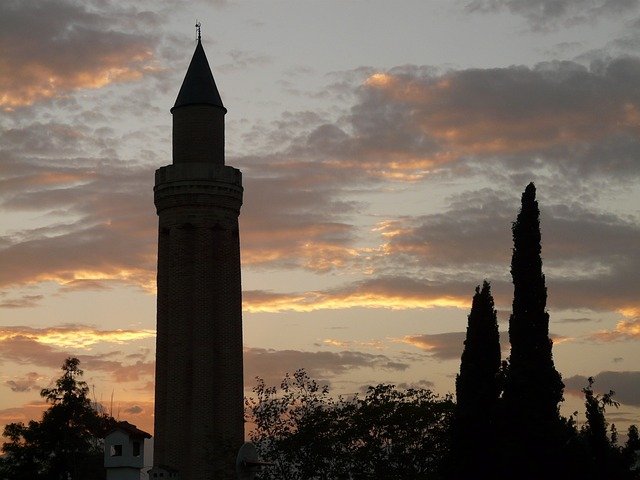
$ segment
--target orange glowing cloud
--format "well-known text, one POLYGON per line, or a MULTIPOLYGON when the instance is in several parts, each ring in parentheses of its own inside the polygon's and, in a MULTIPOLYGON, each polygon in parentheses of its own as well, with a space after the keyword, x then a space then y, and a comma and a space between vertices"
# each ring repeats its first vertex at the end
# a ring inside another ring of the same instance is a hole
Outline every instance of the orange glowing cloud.
POLYGON ((73 91, 81 89, 97 89, 112 84, 137 80, 147 73, 158 70, 150 40, 138 35, 126 33, 128 29, 122 25, 127 19, 127 15, 108 5, 90 9, 79 3, 51 1, 28 4, 21 2, 6 2, 0 9, 0 15, 4 17, 3 28, 0 34, 0 108, 9 111, 41 100, 62 97, 73 91), (24 34, 36 31, 37 35, 24 34))
MULTIPOLYGON (((12 78, 0 78, 0 107, 10 112, 14 108, 32 104, 36 101, 60 96, 67 92, 83 88, 94 89, 100 88, 113 83, 138 79, 142 77, 142 71, 120 67, 108 67, 94 71, 76 72, 69 76, 65 76, 43 69, 24 66, 22 71, 13 72, 12 78), (25 85, 15 85, 27 79, 30 81, 25 85)), ((4 64, 5 71, 9 71, 8 65, 4 64)), ((0 64, 0 70, 4 67, 0 64)))
POLYGON ((411 297, 406 297, 399 295, 388 295, 372 293, 364 293, 333 296, 318 292, 308 292, 298 295, 278 295, 271 299, 253 300, 250 291, 248 297, 244 302, 244 310, 253 313, 273 313, 286 311, 307 312, 322 310, 332 310, 352 308, 382 308, 394 310, 417 309, 426 309, 438 307, 449 307, 465 309, 469 304, 468 300, 454 297, 425 298, 411 297))
POLYGON ((363 282, 347 287, 343 290, 327 291, 311 291, 297 294, 283 293, 275 293, 260 291, 249 291, 244 293, 244 309, 251 313, 288 311, 303 312, 352 308, 382 308, 394 310, 417 309, 426 309, 438 307, 466 309, 470 306, 469 298, 452 294, 445 293, 444 289, 434 289, 424 284, 422 290, 413 282, 406 279, 377 279, 367 282, 363 282), (396 280, 399 285, 393 285, 396 280))
POLYGON ((640 340, 640 316, 632 319, 619 321, 613 330, 603 330, 593 333, 590 337, 592 340, 608 342, 609 341, 634 340, 640 340))
POLYGON ((338 348, 343 348, 362 347, 374 349, 379 350, 383 350, 385 347, 384 342, 379 340, 363 341, 341 340, 328 338, 330 339, 325 339, 321 342, 325 345, 338 348))
MULTIPOLYGON (((614 86, 621 80, 614 77, 614 68, 590 70, 576 63, 543 63, 532 68, 516 67, 497 69, 471 69, 436 75, 408 67, 375 73, 365 80, 363 87, 363 103, 356 112, 361 111, 369 116, 384 115, 385 111, 394 112, 396 127, 405 134, 410 131, 416 140, 430 140, 444 156, 439 160, 450 160, 468 156, 517 154, 540 151, 561 145, 573 145, 602 139, 609 135, 637 131, 640 107, 633 92, 624 85, 614 86)), ((428 166, 426 159, 437 157, 422 155, 418 165, 428 166)), ((637 63, 637 59, 616 59, 616 63, 637 63)), ((363 119, 361 123, 369 128, 378 124, 363 119)), ((367 131, 368 137, 375 133, 367 131)), ((381 130, 380 135, 389 135, 381 130)))
POLYGON ((155 336, 155 330, 99 330, 92 327, 80 325, 41 328, 17 327, 0 327, 0 342, 18 338, 25 340, 31 340, 46 345, 62 348, 88 349, 98 343, 108 343, 123 344, 127 342, 150 338, 155 336))
POLYGON ((466 336, 466 332, 450 332, 446 333, 413 335, 408 335, 396 340, 397 342, 411 345, 419 349, 427 351, 430 355, 441 360, 459 360, 463 349, 466 336))

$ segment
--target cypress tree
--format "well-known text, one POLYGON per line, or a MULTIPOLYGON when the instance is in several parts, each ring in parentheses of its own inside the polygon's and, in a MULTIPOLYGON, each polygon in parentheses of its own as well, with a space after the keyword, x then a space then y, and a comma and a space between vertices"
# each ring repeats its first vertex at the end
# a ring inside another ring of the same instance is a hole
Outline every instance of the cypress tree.
POLYGON ((553 478, 558 467, 560 427, 559 404, 562 400, 564 385, 554 365, 552 354, 552 342, 549 336, 549 315, 546 311, 547 292, 542 268, 539 211, 534 183, 529 183, 522 196, 522 207, 512 227, 514 245, 511 266, 514 289, 513 309, 509 323, 509 333, 511 352, 503 393, 504 445, 504 463, 507 478, 553 478))
POLYGON ((456 472, 452 478, 494 478, 496 473, 496 419, 497 405, 501 388, 499 380, 501 356, 496 312, 488 281, 484 281, 482 288, 476 287, 468 320, 467 334, 461 359, 460 372, 456 379, 456 394, 457 402, 455 415, 452 471, 456 472))

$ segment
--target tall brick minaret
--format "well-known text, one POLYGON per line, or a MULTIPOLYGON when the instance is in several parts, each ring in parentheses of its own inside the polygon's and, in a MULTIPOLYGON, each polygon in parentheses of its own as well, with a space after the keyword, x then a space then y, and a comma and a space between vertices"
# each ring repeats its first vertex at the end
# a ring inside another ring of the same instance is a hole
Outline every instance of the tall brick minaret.
POLYGON ((224 144, 224 117, 226 113, 199 37, 197 45, 173 109, 173 164, 157 169, 155 176, 155 204, 159 218, 157 293, 157 342, 156 361, 154 466, 178 471, 181 480, 235 479, 235 456, 243 441, 243 382, 241 280, 238 218, 243 196, 240 170, 225 165, 224 144))

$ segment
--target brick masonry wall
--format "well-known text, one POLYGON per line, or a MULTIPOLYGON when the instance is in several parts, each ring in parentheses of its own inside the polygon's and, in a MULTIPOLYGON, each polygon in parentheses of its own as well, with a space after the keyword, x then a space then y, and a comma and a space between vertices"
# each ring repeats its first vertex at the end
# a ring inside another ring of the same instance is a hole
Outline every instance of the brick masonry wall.
POLYGON ((165 167, 158 170, 156 177, 155 200, 159 216, 156 402, 154 464, 170 466, 179 470, 183 480, 235 479, 235 457, 244 437, 243 406, 242 311, 238 217, 242 200, 241 173, 232 167, 185 164, 165 167))
POLYGON ((176 108, 172 111, 173 119, 173 164, 205 162, 224 166, 224 148, 225 144, 224 131, 224 121, 225 109, 209 105, 191 105, 176 108))

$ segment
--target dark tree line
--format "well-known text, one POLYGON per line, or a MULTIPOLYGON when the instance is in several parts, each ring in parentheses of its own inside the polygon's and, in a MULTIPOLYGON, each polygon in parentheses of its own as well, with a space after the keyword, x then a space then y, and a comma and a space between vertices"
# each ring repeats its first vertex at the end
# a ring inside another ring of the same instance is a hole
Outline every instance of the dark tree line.
POLYGON ((557 478, 606 479, 631 479, 640 477, 633 469, 639 445, 636 426, 629 428, 627 445, 619 448, 614 425, 609 428, 605 418, 605 407, 616 406, 612 392, 599 396, 593 393, 592 378, 583 390, 585 396, 586 424, 578 430, 573 417, 563 418, 558 411, 563 398, 564 384, 554 365, 551 340, 549 336, 549 315, 546 311, 547 292, 542 271, 540 221, 535 187, 531 182, 522 194, 522 207, 512 228, 514 242, 511 270, 514 287, 513 307, 509 322, 510 358, 501 364, 497 320, 489 284, 485 281, 481 291, 477 287, 468 321, 467 335, 456 384, 457 398, 454 426, 452 461, 448 476, 453 479, 490 478, 499 479, 553 479, 557 478))
POLYGON ((440 397, 427 389, 397 389, 392 385, 383 384, 368 388, 364 394, 346 398, 333 398, 326 386, 321 386, 303 370, 297 370, 292 377, 287 375, 279 387, 268 387, 260 378, 253 390, 255 397, 246 398, 247 415, 251 428, 250 438, 255 444, 261 458, 274 464, 261 471, 258 478, 274 480, 320 479, 324 480, 436 478, 443 469, 450 443, 450 434, 454 405, 451 396, 440 397))
POLYGON ((260 379, 254 393, 258 396, 247 400, 247 419, 253 424, 252 437, 262 458, 275 464, 259 473, 260 479, 358 479, 537 480, 541 479, 622 480, 640 479, 640 472, 634 469, 640 450, 640 440, 636 426, 629 427, 627 443, 619 447, 615 427, 606 423, 605 408, 617 406, 612 392, 602 395, 594 394, 592 381, 584 388, 586 423, 579 429, 573 417, 563 418, 559 411, 565 385, 554 365, 546 306, 547 292, 542 267, 539 211, 534 184, 529 184, 522 196, 522 207, 512 227, 514 245, 511 268, 514 287, 513 309, 509 322, 510 357, 502 362, 496 313, 489 283, 477 288, 473 298, 459 374, 456 379, 456 404, 449 397, 439 398, 428 390, 398 390, 392 385, 371 386, 364 396, 335 399, 302 371, 285 379, 280 387, 267 387, 260 379))

